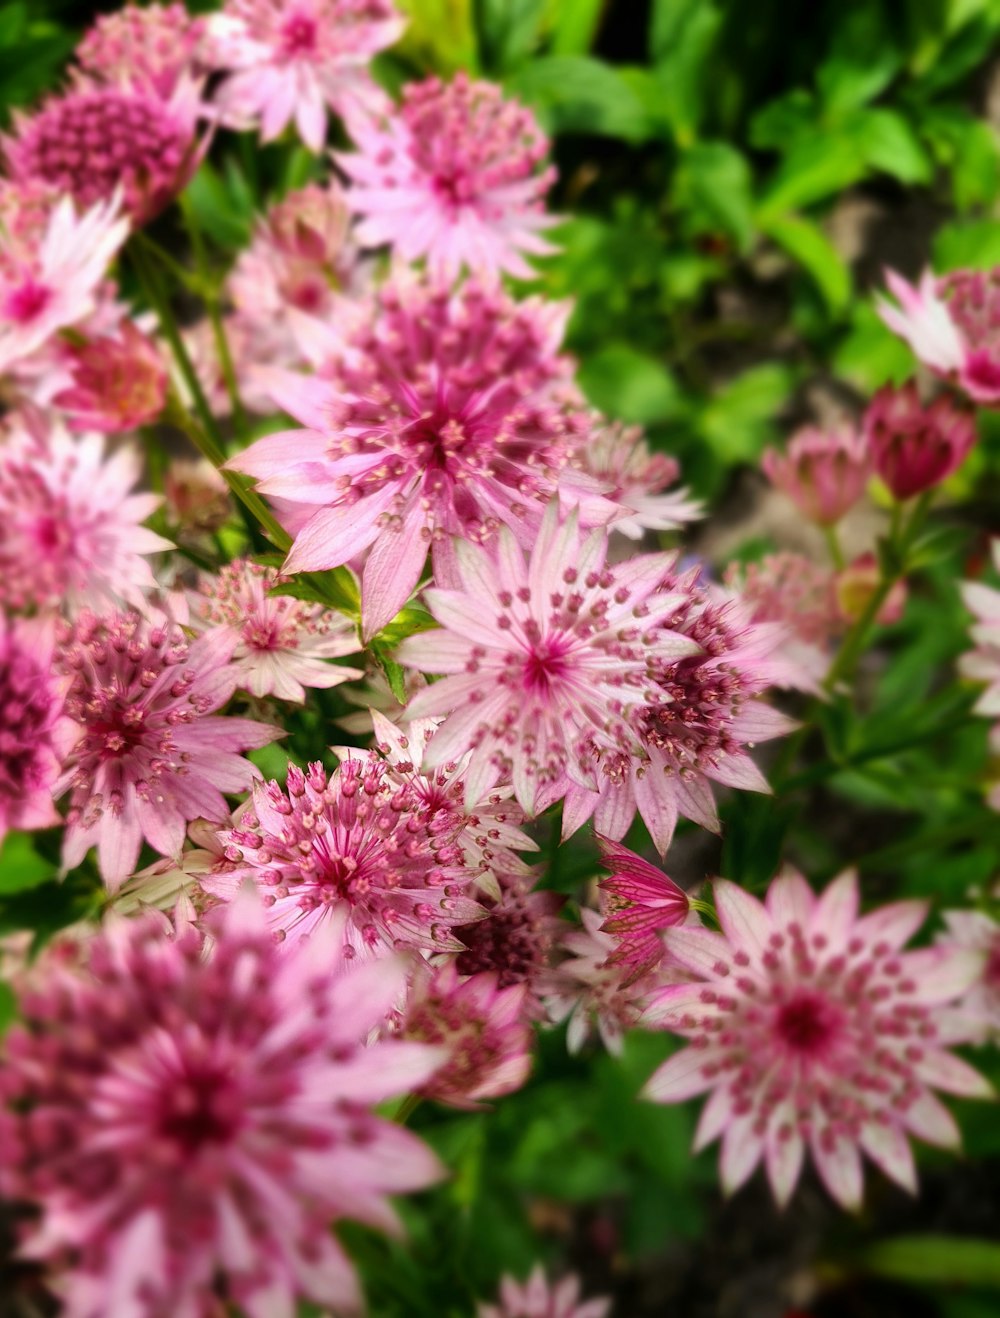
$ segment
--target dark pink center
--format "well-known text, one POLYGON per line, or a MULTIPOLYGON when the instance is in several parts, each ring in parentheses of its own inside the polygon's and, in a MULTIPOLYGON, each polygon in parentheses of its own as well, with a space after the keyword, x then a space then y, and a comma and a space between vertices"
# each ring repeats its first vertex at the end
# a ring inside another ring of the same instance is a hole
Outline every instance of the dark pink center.
POLYGON ((9 293, 4 303, 4 313, 7 318, 19 324, 27 324, 41 314, 48 305, 52 297, 52 290, 30 278, 9 293))
POLYGON ((282 47, 286 56, 299 56, 312 53, 315 49, 318 32, 317 22, 311 15, 299 12, 291 14, 282 28, 282 47))
POLYGON ((550 639, 536 643, 526 657, 523 669, 523 684, 526 691, 541 694, 548 694, 553 684, 561 679, 565 678, 569 671, 569 665, 566 659, 566 647, 557 640, 550 639))
POLYGON ((814 1057, 826 1051, 839 1032, 840 1019, 839 1014, 826 999, 818 994, 803 991, 796 994, 779 1008, 774 1025, 778 1037, 792 1052, 814 1057))
POLYGON ((191 1068, 164 1092, 157 1125, 160 1135, 173 1142, 185 1157, 193 1157, 208 1145, 220 1145, 230 1141, 239 1128, 239 1111, 231 1081, 222 1073, 209 1066, 191 1068))

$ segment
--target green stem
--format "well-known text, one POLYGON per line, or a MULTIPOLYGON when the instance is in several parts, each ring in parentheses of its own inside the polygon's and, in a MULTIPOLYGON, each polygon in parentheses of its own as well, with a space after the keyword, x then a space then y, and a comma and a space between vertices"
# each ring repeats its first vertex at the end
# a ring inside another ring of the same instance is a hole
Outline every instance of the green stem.
POLYGON ((823 529, 824 535, 833 565, 839 571, 845 567, 845 560, 836 526, 825 526, 823 529))

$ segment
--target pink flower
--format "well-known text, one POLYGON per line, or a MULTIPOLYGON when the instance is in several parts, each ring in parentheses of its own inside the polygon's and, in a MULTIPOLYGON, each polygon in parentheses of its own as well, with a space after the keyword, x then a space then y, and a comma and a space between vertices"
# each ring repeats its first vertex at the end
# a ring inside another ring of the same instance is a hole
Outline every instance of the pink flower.
POLYGON ((828 432, 811 426, 796 433, 789 442, 785 454, 769 447, 762 456, 761 465, 771 483, 789 497, 806 517, 821 526, 830 526, 839 521, 861 496, 871 471, 871 459, 862 437, 851 428, 828 432))
POLYGON ((160 213, 188 182, 207 146, 207 138, 197 139, 198 121, 203 112, 199 89, 193 81, 180 83, 169 101, 139 85, 102 85, 83 81, 63 94, 49 99, 32 116, 16 115, 14 135, 3 141, 10 174, 18 182, 38 180, 71 197, 84 209, 121 197, 134 226, 141 226, 160 213))
POLYGON ((74 729, 63 713, 63 685, 53 674, 54 630, 51 624, 35 620, 10 620, 0 610, 0 843, 10 829, 30 830, 49 827, 60 822, 53 803, 55 785, 63 759, 73 742, 74 729))
POLYGON ((91 78, 102 83, 147 86, 162 100, 169 101, 179 84, 196 72, 196 58, 205 33, 205 19, 190 15, 181 3, 154 4, 141 7, 130 4, 117 12, 99 15, 85 34, 76 51, 76 61, 91 78))
POLYGON ((651 453, 640 428, 610 423, 592 435, 579 456, 584 470, 596 479, 608 499, 620 506, 621 512, 611 520, 608 526, 634 540, 640 540, 646 531, 674 531, 704 515, 702 507, 684 488, 666 492, 679 478, 680 468, 675 459, 662 453, 651 453))
POLYGON ((699 584, 700 568, 679 574, 675 554, 661 578, 657 599, 673 599, 675 607, 660 614, 649 638, 649 672, 643 700, 628 709, 628 725, 634 744, 596 732, 591 744, 593 782, 575 780, 568 785, 563 815, 564 837, 568 837, 593 815, 595 829, 615 841, 623 837, 638 810, 659 853, 666 852, 681 814, 713 832, 720 829, 711 784, 764 792, 771 790, 747 750, 757 742, 785 734, 796 725, 759 698, 769 685, 786 683, 795 673, 783 653, 784 628, 751 622, 752 610, 746 602, 699 584), (689 642, 686 652, 677 648, 684 637, 689 642))
POLYGON ((362 1301, 355 1271, 329 1227, 331 1222, 350 1217, 381 1230, 398 1231, 398 1220, 386 1196, 424 1188, 443 1172, 432 1153, 412 1134, 372 1114, 371 1107, 423 1083, 441 1062, 439 1049, 391 1039, 363 1046, 405 986, 405 966, 395 958, 362 967, 344 964, 333 925, 291 956, 276 948, 254 899, 247 894, 213 925, 208 956, 194 927, 178 918, 176 934, 157 912, 113 921, 86 943, 51 947, 21 1000, 21 1022, 4 1040, 5 1137, 0 1146, 0 1172, 6 1196, 37 1205, 41 1216, 22 1241, 22 1256, 49 1263, 67 1318, 156 1313, 195 1318, 235 1304, 250 1318, 289 1313, 301 1296, 343 1314, 360 1312, 362 1301))
MULTIPOLYGON (((845 626, 857 622, 863 615, 882 578, 875 552, 869 551, 860 555, 837 573, 834 579, 834 590, 838 609, 845 626)), ((899 621, 905 608, 908 593, 905 581, 901 580, 895 583, 877 615, 876 620, 879 625, 887 626, 899 621)))
POLYGON ((327 128, 327 106, 341 114, 352 105, 377 101, 381 95, 366 71, 372 56, 397 40, 405 25, 390 0, 229 0, 222 12, 209 17, 209 61, 219 70, 233 70, 216 92, 215 100, 224 122, 240 129, 259 123, 261 138, 266 142, 276 139, 292 121, 305 144, 317 153, 322 150, 327 128))
POLYGON ((452 294, 422 281, 386 284, 375 298, 370 324, 352 336, 329 381, 292 376, 275 393, 276 401, 310 429, 267 436, 230 461, 231 466, 256 478, 262 492, 277 497, 296 540, 285 565, 289 572, 337 567, 368 550, 362 580, 362 617, 366 640, 398 613, 418 582, 430 549, 439 578, 452 561, 451 535, 479 542, 507 524, 530 545, 559 473, 581 442, 588 421, 571 380, 573 362, 557 353, 566 308, 534 299, 515 304, 502 290, 468 282, 452 294))
POLYGON ((733 883, 717 879, 713 890, 722 933, 691 927, 664 932, 668 954, 698 978, 698 982, 661 989, 645 1020, 689 1039, 691 1046, 672 1056, 648 1081, 645 1096, 659 1102, 676 1102, 711 1091, 695 1137, 698 1149, 722 1135, 722 1184, 728 1193, 745 1183, 763 1157, 774 1197, 783 1206, 793 1194, 807 1149, 831 1195, 845 1208, 856 1209, 862 1200, 862 1151, 903 1188, 915 1190, 916 1178, 908 1136, 950 1149, 959 1146, 959 1129, 932 1089, 968 1096, 990 1096, 990 1086, 977 1072, 941 1046, 937 1022, 942 1008, 963 994, 979 973, 979 956, 941 947, 901 951, 926 916, 923 902, 899 902, 858 917, 858 885, 853 872, 839 876, 817 899, 799 874, 789 871, 772 881, 764 906, 733 883))
POLYGON ((398 1037, 439 1046, 447 1051, 447 1060, 421 1088, 421 1095, 454 1107, 473 1109, 486 1099, 497 1098, 521 1089, 530 1073, 534 1035, 524 1016, 525 984, 498 989, 495 975, 485 972, 461 980, 453 960, 433 969, 422 963, 417 969, 398 1037))
POLYGON ((0 183, 0 372, 4 372, 44 345, 56 332, 79 323, 95 309, 98 291, 109 266, 128 234, 128 221, 120 216, 117 196, 95 204, 79 217, 70 198, 64 196, 49 209, 50 190, 36 182, 0 183))
POLYGON ((258 697, 269 696, 300 703, 306 701, 305 687, 327 689, 350 679, 364 676, 361 670, 330 664, 327 660, 359 651, 355 628, 345 616, 287 595, 269 593, 280 580, 277 571, 240 558, 222 567, 215 578, 203 578, 199 593, 190 595, 193 626, 200 630, 222 628, 236 637, 232 663, 237 686, 258 697))
POLYGON ((899 303, 898 307, 881 298, 877 310, 889 328, 906 340, 918 358, 940 376, 955 381, 976 403, 991 406, 1000 400, 1000 308, 998 272, 958 271, 940 278, 927 270, 915 287, 890 270, 885 273, 888 287, 899 303))
POLYGON ((652 664, 697 652, 699 645, 662 627, 684 598, 659 589, 671 561, 667 555, 642 555, 610 568, 607 563, 608 536, 599 529, 581 539, 576 512, 560 522, 557 504, 551 504, 530 558, 526 558, 507 529, 501 530, 495 558, 487 548, 456 542, 459 589, 425 591, 426 603, 444 630, 409 637, 397 651, 401 664, 448 675, 416 694, 409 707, 411 717, 446 716, 427 754, 431 766, 472 751, 465 784, 469 804, 500 780, 512 781, 517 801, 530 817, 570 790, 597 791, 590 745, 599 736, 627 758, 637 742, 628 717, 650 698, 652 664))
POLYGON ((63 607, 71 616, 84 607, 99 610, 126 602, 139 607, 155 582, 145 556, 172 547, 169 541, 140 525, 161 502, 156 495, 131 493, 142 472, 138 451, 123 446, 108 458, 100 435, 69 436, 58 424, 27 414, 10 419, 8 435, 0 434, 0 602, 11 609, 63 607))
POLYGON ((896 499, 906 499, 937 486, 961 465, 976 440, 975 414, 971 405, 960 403, 947 394, 940 394, 928 408, 922 405, 916 383, 912 380, 900 388, 887 385, 875 395, 864 415, 864 433, 878 474, 896 499))
POLYGON ((78 727, 78 740, 58 787, 72 793, 62 860, 68 869, 80 863, 91 846, 97 845, 99 868, 112 891, 135 869, 143 837, 161 855, 178 856, 184 842, 187 822, 200 817, 223 821, 229 813, 223 794, 244 792, 258 771, 237 752, 265 745, 282 734, 261 721, 215 715, 233 692, 232 638, 218 633, 188 643, 179 627, 168 619, 148 620, 136 613, 95 616, 86 612, 65 636, 61 663, 71 678, 66 710, 78 727))
POLYGON ((383 957, 395 948, 461 950, 451 926, 481 917, 483 908, 467 894, 473 875, 465 867, 457 838, 466 821, 457 811, 441 810, 429 818, 418 795, 397 782, 385 766, 362 754, 328 775, 318 761, 304 772, 290 763, 285 793, 275 781, 255 785, 252 805, 222 837, 231 868, 204 882, 208 892, 230 901, 247 877, 261 886, 270 926, 281 939, 304 940, 332 919, 342 922, 348 957, 383 957))
POLYGON ((937 939, 941 945, 965 949, 979 956, 981 964, 979 976, 955 1005, 957 1036, 981 1043, 1000 1040, 1000 924, 983 911, 944 911, 943 916, 947 930, 937 939))
MULTIPOLYGON (((985 687, 974 708, 975 713, 991 719, 1000 719, 1000 591, 979 582, 964 582, 962 586, 962 597, 966 607, 976 619, 969 632, 975 648, 961 657, 957 665, 961 674, 972 681, 985 683, 985 687)), ((1000 746, 1000 722, 996 722, 991 733, 991 747, 996 751, 1000 746)), ((992 541, 992 553, 994 565, 1000 571, 1000 538, 992 541)), ((1000 810, 1000 789, 995 789, 989 803, 1000 810)))
POLYGON ((615 936, 616 944, 610 958, 613 964, 621 964, 637 979, 658 965, 664 956, 660 930, 685 923, 691 910, 688 895, 662 871, 620 844, 598 835, 603 867, 611 871, 611 877, 601 881, 599 886, 604 896, 606 918, 601 931, 615 936))
POLYGON ((63 360, 72 382, 53 397, 53 405, 66 412, 74 429, 92 429, 108 434, 130 431, 152 423, 160 416, 166 401, 168 382, 167 370, 156 346, 132 321, 125 321, 116 335, 95 336, 67 346, 63 360))
POLYGON ((523 984, 526 989, 525 1011, 532 1019, 544 1015, 539 996, 548 968, 550 954, 566 928, 558 913, 565 900, 552 891, 531 888, 535 875, 507 874, 498 870, 499 899, 485 899, 486 916, 453 931, 463 947, 454 961, 460 975, 476 976, 485 972, 492 972, 500 989, 523 984))
POLYGON ((358 241, 367 246, 390 245, 406 262, 425 257, 430 275, 451 282, 464 268, 479 275, 509 274, 530 280, 536 274, 522 254, 543 254, 556 250, 538 234, 558 220, 544 211, 544 199, 555 178, 555 169, 544 165, 550 145, 531 111, 515 100, 504 97, 499 87, 458 73, 450 84, 433 77, 405 86, 401 107, 388 107, 379 115, 353 114, 348 126, 359 150, 336 157, 353 184, 347 196, 352 209, 363 217, 357 231, 358 241))
POLYGON ((505 1276, 500 1283, 499 1304, 480 1304, 477 1308, 477 1318, 607 1318, 611 1307, 611 1299, 599 1298, 581 1302, 579 1278, 572 1273, 554 1285, 548 1282, 539 1263, 524 1283, 518 1283, 510 1276, 505 1276))

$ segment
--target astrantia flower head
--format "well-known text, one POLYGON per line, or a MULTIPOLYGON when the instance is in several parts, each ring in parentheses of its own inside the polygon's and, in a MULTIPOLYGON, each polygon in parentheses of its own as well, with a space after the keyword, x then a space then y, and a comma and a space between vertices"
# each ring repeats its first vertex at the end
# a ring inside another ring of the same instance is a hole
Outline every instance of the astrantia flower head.
POLYGON ((500 989, 525 984, 527 992, 525 1011, 534 1018, 543 1014, 538 996, 552 950, 565 927, 558 914, 564 899, 549 890, 531 888, 535 875, 497 873, 500 895, 498 899, 485 901, 486 917, 455 929, 455 934, 463 946, 455 962, 458 973, 473 977, 485 972, 493 974, 500 989))
POLYGON ((60 361, 70 376, 70 383, 52 398, 53 405, 65 412, 73 429, 92 429, 108 434, 130 431, 152 423, 159 417, 166 403, 168 380, 166 366, 156 346, 132 321, 125 320, 116 335, 99 335, 66 345, 60 361))
POLYGON ((434 1155, 412 1134, 372 1114, 370 1107, 424 1082, 443 1059, 434 1047, 389 1039, 363 1047, 405 987, 405 967, 394 959, 367 966, 345 966, 334 927, 292 956, 277 948, 249 894, 213 924, 210 955, 192 926, 180 920, 175 935, 158 912, 117 920, 85 943, 50 949, 20 1002, 21 1023, 4 1039, 4 1095, 9 1107, 0 1163, 5 1195, 38 1207, 41 1220, 22 1241, 22 1255, 48 1263, 67 1318, 154 1313, 200 1318, 235 1303, 250 1318, 272 1318, 305 1297, 342 1315, 361 1311, 361 1295, 353 1268, 330 1229, 331 1222, 349 1217, 392 1232, 399 1224, 386 1196, 422 1188, 442 1174, 434 1155))
POLYGON ((230 461, 231 466, 256 478, 262 491, 281 500, 284 520, 296 537, 286 565, 289 571, 318 570, 340 565, 368 550, 362 581, 362 614, 366 637, 373 635, 399 611, 417 583, 430 549, 438 572, 452 559, 451 535, 481 543, 506 524, 530 545, 559 474, 585 435, 590 420, 571 381, 574 363, 557 352, 567 309, 535 298, 516 303, 500 289, 469 281, 453 292, 425 281, 412 279, 387 283, 377 294, 369 324, 351 336, 330 381, 292 377, 274 393, 277 402, 310 429, 267 436, 230 461))
POLYGON ((221 12, 209 18, 208 60, 220 71, 232 71, 216 91, 215 100, 224 121, 235 128, 258 126, 263 142, 275 140, 292 121, 305 144, 317 153, 322 149, 326 133, 328 107, 342 114, 353 105, 380 102, 383 98, 366 71, 371 58, 398 38, 405 24, 391 0, 229 0, 221 12))
POLYGON ((141 473, 138 451, 124 446, 106 458, 103 438, 96 434, 71 437, 58 425, 28 414, 10 419, 6 436, 0 431, 0 601, 10 610, 60 608, 73 615, 83 607, 101 609, 125 602, 139 606, 155 582, 145 556, 172 547, 169 542, 141 524, 161 502, 156 495, 132 493, 141 473))
POLYGON ((684 598, 659 589, 671 561, 668 555, 642 555, 612 567, 607 564, 608 536, 602 529, 580 537, 577 513, 560 522, 557 505, 551 504, 531 555, 527 560, 506 527, 501 531, 495 557, 488 548, 459 542, 456 547, 460 589, 426 591, 427 605, 445 630, 407 638, 397 653, 402 664, 448 675, 417 694, 409 706, 412 717, 447 716, 427 753, 431 765, 471 751, 465 787, 470 804, 499 780, 513 782, 516 799, 530 816, 560 798, 570 786, 597 787, 589 746, 596 735, 628 757, 635 742, 629 715, 652 697, 650 677, 654 663, 697 652, 699 644, 666 630, 662 625, 684 598))
POLYGON ((622 965, 637 978, 659 965, 663 955, 663 945, 659 935, 662 929, 685 923, 691 910, 688 895, 662 871, 620 844, 598 835, 603 866, 612 873, 598 884, 603 894, 606 918, 600 930, 614 936, 616 944, 610 958, 613 963, 622 965))
POLYGON ((916 382, 911 380, 901 387, 887 385, 876 394, 864 414, 864 433, 877 473, 897 499, 906 499, 937 486, 961 465, 976 441, 976 425, 974 408, 942 393, 928 407, 922 403, 916 382))
POLYGON ((675 607, 662 613, 650 642, 650 676, 645 700, 629 708, 628 723, 636 743, 626 752, 599 734, 592 741, 595 782, 569 784, 563 816, 564 836, 568 836, 593 815, 596 830, 615 841, 623 837, 638 810, 661 854, 669 847, 679 815, 715 832, 720 826, 711 787, 715 783, 745 790, 770 791, 747 749, 757 742, 787 733, 795 724, 758 698, 769 685, 788 682, 790 663, 782 653, 784 628, 752 622, 748 604, 700 583, 700 567, 681 572, 677 555, 659 583, 660 598, 673 599, 675 607), (671 649, 684 637, 690 642, 686 651, 671 649))
POLYGON ((439 811, 429 818, 417 793, 395 781, 385 766, 361 754, 329 775, 318 761, 304 772, 290 763, 285 792, 275 781, 255 785, 252 806, 238 819, 238 826, 221 834, 232 869, 205 881, 207 890, 226 901, 232 898, 245 878, 253 879, 261 888, 271 928, 284 940, 302 940, 333 919, 341 922, 349 956, 368 958, 388 955, 393 949, 461 950, 451 926, 480 917, 483 908, 467 894, 472 878, 456 840, 466 821, 457 811, 439 811))
POLYGON ((51 623, 34 620, 10 620, 0 610, 0 843, 9 829, 29 830, 47 827, 60 821, 53 805, 54 790, 61 764, 73 741, 76 730, 63 713, 63 684, 53 673, 54 629, 51 623))
MULTIPOLYGON (((972 681, 984 683, 985 687, 974 708, 978 715, 1000 721, 1000 591, 981 582, 965 582, 962 586, 963 601, 975 620, 969 632, 975 648, 961 657, 958 664, 960 672, 972 681)), ((991 735, 991 744, 995 750, 1000 746, 1000 722, 995 720, 991 735)), ((1000 538, 992 541, 992 554, 994 565, 1000 571, 1000 538)), ((990 799, 995 808, 1000 808, 1000 789, 996 789, 990 799)))
POLYGON ((13 183, 0 181, 0 372, 4 372, 40 348, 59 331, 79 323, 95 309, 99 289, 111 263, 128 234, 128 221, 120 215, 119 198, 100 202, 79 216, 69 196, 58 198, 52 188, 37 179, 13 183))
POLYGON ((199 140, 197 131, 202 109, 197 86, 190 82, 180 84, 169 101, 139 85, 103 85, 82 81, 59 96, 51 97, 35 114, 16 116, 14 133, 3 141, 10 175, 18 182, 39 181, 73 197, 79 207, 88 208, 120 196, 134 225, 141 225, 157 215, 180 192, 195 170, 208 139, 199 140))
POLYGON ((109 887, 114 889, 135 869, 143 837, 161 855, 177 856, 184 842, 187 822, 200 817, 223 821, 229 813, 223 794, 244 792, 258 771, 238 753, 265 745, 281 733, 261 722, 215 714, 232 694, 235 677, 229 665, 235 640, 219 631, 189 643, 178 626, 166 618, 146 618, 134 613, 98 616, 86 612, 64 636, 61 662, 71 681, 66 710, 78 728, 78 740, 61 780, 61 789, 72 792, 62 860, 68 869, 80 863, 90 846, 96 845, 101 872, 109 887))
POLYGON ((886 281, 899 306, 881 298, 877 309, 885 324, 907 341, 917 357, 937 374, 958 384, 975 402, 989 406, 1000 401, 1000 266, 988 272, 960 270, 939 278, 927 270, 915 287, 891 270, 886 273, 886 281))
POLYGON ((221 568, 217 576, 203 579, 199 592, 190 595, 192 625, 197 629, 224 628, 236 635, 236 645, 232 660, 237 686, 259 697, 269 696, 300 703, 306 699, 305 687, 327 689, 350 679, 363 677, 363 671, 329 663, 329 659, 357 652, 359 647, 354 627, 345 616, 290 596, 270 593, 279 580, 277 571, 246 560, 235 560, 221 568))
POLYGON ((534 1034, 524 1015, 525 984, 498 989, 495 974, 484 972, 462 980, 452 959, 433 969, 421 962, 412 981, 398 1037, 436 1045, 447 1050, 447 1060, 422 1088, 421 1095, 458 1108, 474 1108, 484 1100, 498 1098, 522 1088, 530 1071, 534 1034))
POLYGON ((703 515, 702 506, 683 488, 667 492, 679 480, 680 468, 675 459, 663 453, 652 453, 639 428, 610 424, 593 433, 578 455, 583 469, 595 478, 607 498, 620 506, 621 512, 610 521, 610 527, 632 539, 639 540, 646 531, 674 531, 703 515))
POLYGON ((363 218, 357 229, 358 241, 369 246, 388 244, 407 262, 424 258, 432 275, 452 281, 463 268, 482 274, 508 273, 524 279, 536 276, 523 254, 541 254, 556 250, 538 232, 558 221, 544 212, 544 199, 555 178, 555 169, 544 165, 550 145, 532 112, 488 82, 471 80, 461 72, 448 84, 434 77, 404 87, 402 105, 378 116, 354 115, 348 125, 359 150, 336 157, 352 182, 347 201, 363 218))
POLYGON ((497 1304, 480 1304, 477 1309, 477 1318, 607 1318, 611 1307, 611 1300, 604 1297, 581 1301, 581 1285, 578 1276, 570 1274, 557 1283, 549 1283, 539 1263, 524 1283, 517 1282, 513 1277, 505 1276, 502 1280, 497 1304))
POLYGON ((770 447, 763 455, 761 465, 771 483, 789 497, 807 518, 821 526, 831 526, 840 520, 860 498, 871 471, 871 457, 863 437, 851 428, 825 431, 813 426, 797 432, 791 439, 784 454, 770 447))
POLYGON ((980 973, 968 990, 955 1004, 956 1030, 959 1037, 968 1038, 977 1043, 1000 1040, 1000 924, 984 911, 943 911, 946 928, 937 941, 945 946, 962 948, 979 955, 981 959, 980 973))
POLYGON ((959 997, 977 977, 982 959, 974 953, 938 946, 911 952, 901 949, 925 918, 923 902, 899 902, 859 917, 857 877, 844 873, 817 898, 800 875, 788 872, 773 880, 764 905, 731 882, 716 880, 714 894, 722 933, 694 928, 672 928, 663 934, 670 957, 697 977, 699 982, 661 989, 645 1020, 687 1038, 692 1045, 671 1057, 649 1080, 645 1096, 660 1102, 676 1102, 711 1091, 695 1137, 697 1149, 723 1135, 721 1174, 728 1193, 742 1185, 763 1158, 775 1198, 783 1205, 793 1193, 807 1150, 832 1196, 846 1208, 858 1208, 862 1195, 862 1151, 899 1185, 913 1191, 916 1181, 909 1136, 950 1149, 958 1146, 960 1135, 953 1118, 932 1091, 987 1097, 991 1088, 977 1072, 941 1046, 938 1025, 941 1009, 959 997))
POLYGON ((191 15, 181 3, 159 4, 141 5, 129 4, 116 12, 98 15, 76 49, 76 62, 96 81, 113 84, 138 84, 149 88, 164 100, 169 100, 183 78, 193 72, 198 49, 205 33, 205 19, 191 15))

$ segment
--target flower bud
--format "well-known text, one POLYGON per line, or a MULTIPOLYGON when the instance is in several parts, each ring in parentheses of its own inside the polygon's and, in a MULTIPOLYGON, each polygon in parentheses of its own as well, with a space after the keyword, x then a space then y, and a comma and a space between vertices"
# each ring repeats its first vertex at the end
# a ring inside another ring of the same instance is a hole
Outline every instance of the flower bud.
POLYGON ((915 380, 901 387, 886 386, 875 395, 864 416, 864 433, 876 471, 896 499, 903 500, 933 488, 947 478, 961 465, 976 439, 975 415, 971 407, 946 394, 939 395, 928 408, 921 403, 915 380))
POLYGON ((787 495, 808 519, 822 526, 830 526, 838 522, 860 497, 870 472, 870 460, 860 436, 851 427, 827 433, 813 426, 798 432, 790 441, 784 455, 773 448, 764 452, 761 464, 765 474, 774 486, 787 495))

